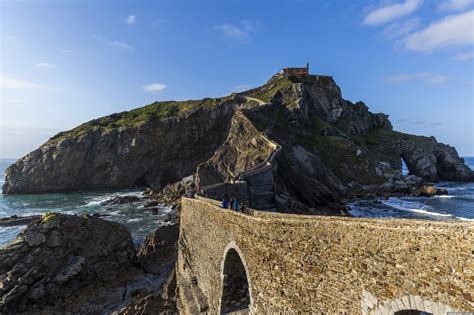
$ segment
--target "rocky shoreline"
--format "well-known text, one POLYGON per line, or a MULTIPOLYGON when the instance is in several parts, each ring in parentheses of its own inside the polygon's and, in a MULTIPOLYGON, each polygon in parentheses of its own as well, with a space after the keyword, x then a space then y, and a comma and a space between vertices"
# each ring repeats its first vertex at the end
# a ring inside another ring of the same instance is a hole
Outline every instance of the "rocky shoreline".
POLYGON ((173 278, 176 255, 176 243, 178 236, 178 228, 176 224, 161 227, 146 239, 143 245, 136 250, 133 245, 129 231, 122 225, 91 216, 83 216, 49 213, 34 221, 0 252, 0 314, 23 314, 34 312, 47 312, 53 314, 73 314, 77 313, 100 314, 130 314, 132 309, 134 315, 141 309, 152 309, 158 312, 175 313, 175 305, 173 289, 175 285, 173 278))

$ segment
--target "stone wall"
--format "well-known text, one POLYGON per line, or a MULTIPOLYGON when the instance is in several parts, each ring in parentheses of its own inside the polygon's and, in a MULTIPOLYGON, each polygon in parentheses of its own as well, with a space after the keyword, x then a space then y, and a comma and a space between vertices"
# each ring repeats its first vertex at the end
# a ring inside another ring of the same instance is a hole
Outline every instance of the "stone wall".
POLYGON ((221 201, 225 197, 228 201, 231 198, 236 198, 243 204, 249 204, 249 196, 247 182, 245 181, 238 181, 233 183, 223 183, 207 186, 203 189, 202 193, 204 197, 210 198, 221 201))
POLYGON ((464 222, 440 222, 394 219, 359 219, 343 217, 302 216, 254 211, 252 216, 222 209, 203 200, 183 198, 177 268, 180 301, 183 312, 206 311, 212 314, 220 312, 225 254, 232 248, 237 251, 245 267, 249 284, 251 313, 274 312, 301 312, 320 311, 330 313, 361 314, 392 314, 398 310, 416 309, 442 315, 452 310, 473 312, 474 263, 472 259, 474 224, 464 222), (201 306, 196 308, 197 299, 201 306))

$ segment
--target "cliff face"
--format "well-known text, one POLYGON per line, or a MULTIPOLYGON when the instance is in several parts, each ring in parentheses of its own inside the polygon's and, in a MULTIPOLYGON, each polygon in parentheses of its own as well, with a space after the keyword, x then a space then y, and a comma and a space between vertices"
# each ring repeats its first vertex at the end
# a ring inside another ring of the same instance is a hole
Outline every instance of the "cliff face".
POLYGON ((124 121, 119 114, 106 117, 88 123, 68 132, 57 135, 37 149, 19 160, 6 170, 6 182, 3 188, 3 193, 38 193, 62 191, 128 188, 136 186, 149 186, 159 188, 168 183, 173 182, 193 173, 198 164, 208 159, 226 138, 229 122, 233 112, 233 108, 237 103, 232 99, 219 99, 211 106, 197 103, 194 108, 170 117, 146 117, 136 121, 124 121))
POLYGON ((291 199, 298 211, 311 212, 323 206, 337 207, 348 193, 363 186, 385 185, 402 180, 401 167, 403 158, 412 174, 429 181, 447 180, 454 181, 474 181, 474 172, 467 167, 454 148, 439 143, 433 138, 408 135, 394 131, 387 115, 371 113, 363 102, 353 103, 343 99, 340 89, 330 76, 312 76, 301 78, 276 75, 261 87, 220 99, 206 99, 199 101, 156 103, 133 111, 113 115, 98 119, 56 136, 36 150, 19 160, 7 170, 3 193, 29 193, 148 186, 158 189, 197 172, 202 185, 228 180, 240 172, 253 167, 266 158, 271 150, 270 142, 279 145, 281 149, 274 172, 275 194, 291 199))

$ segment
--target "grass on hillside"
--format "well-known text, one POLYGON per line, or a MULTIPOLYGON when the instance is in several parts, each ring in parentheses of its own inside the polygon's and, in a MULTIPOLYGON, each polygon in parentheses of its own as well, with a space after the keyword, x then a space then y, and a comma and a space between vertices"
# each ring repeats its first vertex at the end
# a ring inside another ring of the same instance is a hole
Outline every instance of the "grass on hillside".
POLYGON ((213 109, 230 98, 230 96, 222 98, 207 98, 200 100, 193 100, 174 102, 176 101, 157 102, 132 110, 114 114, 96 119, 83 124, 69 131, 60 133, 53 137, 51 140, 56 140, 63 139, 66 137, 78 137, 86 134, 95 128, 99 128, 104 132, 123 127, 137 127, 148 121, 159 121, 171 117, 176 116, 189 110, 201 107, 213 109))
POLYGON ((270 103, 271 99, 276 92, 281 89, 289 86, 293 83, 285 76, 280 76, 282 77, 277 77, 271 80, 265 85, 259 88, 250 91, 249 96, 260 100, 266 103, 270 103))

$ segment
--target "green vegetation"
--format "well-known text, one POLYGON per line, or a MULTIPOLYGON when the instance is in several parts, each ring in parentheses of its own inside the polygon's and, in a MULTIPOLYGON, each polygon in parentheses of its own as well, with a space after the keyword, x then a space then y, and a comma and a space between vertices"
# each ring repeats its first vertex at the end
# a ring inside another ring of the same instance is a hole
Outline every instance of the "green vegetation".
POLYGON ((114 114, 96 119, 83 124, 69 131, 60 133, 50 139, 56 141, 61 140, 67 137, 79 137, 84 135, 98 127, 103 132, 110 131, 122 127, 137 127, 149 121, 158 121, 181 114, 189 110, 201 107, 212 109, 216 108, 220 104, 232 98, 229 96, 222 98, 207 98, 200 100, 193 100, 174 102, 176 101, 156 102, 143 107, 128 111, 114 114))
POLYGON ((43 223, 47 223, 47 222, 52 220, 58 217, 56 213, 50 212, 46 212, 48 213, 44 213, 42 216, 41 222, 43 223))
POLYGON ((260 88, 253 90, 248 96, 258 99, 266 103, 269 103, 272 97, 278 90, 291 86, 292 82, 285 76, 280 76, 271 80, 266 84, 260 88))
MULTIPOLYGON (((310 114, 310 123, 300 127, 294 128, 285 116, 285 111, 280 107, 272 107, 260 115, 256 115, 252 116, 252 120, 259 130, 265 130, 274 120, 274 127, 271 133, 278 138, 287 136, 290 129, 293 137, 292 141, 305 147, 311 151, 317 152, 324 165, 327 165, 334 173, 339 178, 345 183, 356 181, 362 184, 381 184, 386 180, 375 173, 375 167, 368 167, 366 158, 361 158, 356 155, 357 148, 361 148, 365 153, 370 151, 365 149, 367 145, 365 142, 366 137, 374 144, 379 144, 379 137, 391 134, 393 131, 387 130, 374 131, 374 134, 369 136, 360 136, 360 142, 353 138, 349 139, 343 137, 332 135, 325 135, 324 131, 335 127, 320 118, 315 114, 310 114)), ((370 156, 367 160, 372 160, 370 156)))

